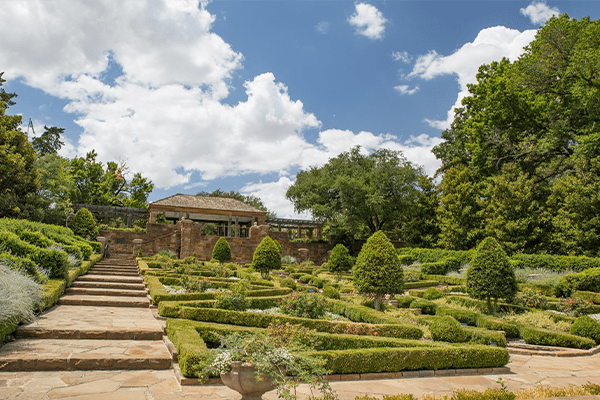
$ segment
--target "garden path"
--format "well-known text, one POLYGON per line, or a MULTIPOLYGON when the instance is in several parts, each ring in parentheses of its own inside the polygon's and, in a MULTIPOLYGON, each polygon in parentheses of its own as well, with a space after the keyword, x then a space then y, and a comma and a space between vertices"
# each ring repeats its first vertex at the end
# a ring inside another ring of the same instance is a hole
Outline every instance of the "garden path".
POLYGON ((46 371, 91 370, 138 370, 149 369, 158 370, 171 368, 171 357, 163 342, 163 329, 151 312, 146 288, 134 259, 128 258, 112 258, 101 261, 92 267, 87 274, 79 277, 59 300, 57 305, 40 316, 35 322, 19 327, 16 333, 17 340, 0 347, 0 371, 46 371))

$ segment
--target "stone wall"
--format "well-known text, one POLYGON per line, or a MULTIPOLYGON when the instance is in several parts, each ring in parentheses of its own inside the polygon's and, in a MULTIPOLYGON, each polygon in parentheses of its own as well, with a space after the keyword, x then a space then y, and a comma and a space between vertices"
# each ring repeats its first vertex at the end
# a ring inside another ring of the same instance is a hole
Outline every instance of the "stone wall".
MULTIPOLYGON (((100 235, 106 238, 111 252, 133 254, 133 239, 142 239, 142 252, 144 256, 151 256, 162 250, 169 250, 175 252, 180 259, 196 254, 199 260, 211 260, 214 246, 219 237, 202 235, 202 224, 194 223, 190 220, 183 220, 173 224, 154 224, 148 223, 146 233, 142 233, 111 231, 101 231, 100 235)), ((263 238, 268 235, 282 244, 282 256, 290 255, 294 257, 300 262, 307 258, 319 265, 326 262, 330 248, 329 244, 317 243, 291 243, 287 240, 289 236, 287 232, 275 232, 269 231, 268 226, 257 226, 251 228, 250 237, 246 238, 225 237, 230 246, 232 255, 232 262, 242 265, 251 264, 254 251, 263 238), (308 249, 302 252, 301 249, 308 249)))

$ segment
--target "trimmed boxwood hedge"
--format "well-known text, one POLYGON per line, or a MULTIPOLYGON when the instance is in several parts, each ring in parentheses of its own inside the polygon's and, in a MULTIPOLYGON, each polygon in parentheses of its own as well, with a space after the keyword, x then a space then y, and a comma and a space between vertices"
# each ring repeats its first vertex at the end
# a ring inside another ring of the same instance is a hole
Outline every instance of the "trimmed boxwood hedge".
POLYGON ((424 274, 423 273, 423 278, 425 279, 439 282, 446 283, 453 285, 465 285, 466 283, 466 278, 450 277, 442 275, 424 274))
POLYGON ((465 323, 468 325, 473 326, 477 325, 477 321, 481 314, 468 310, 460 309, 444 306, 438 306, 436 310, 436 315, 441 316, 451 316, 461 323, 465 323))
POLYGON ((573 298, 574 297, 579 298, 593 302, 595 304, 600 304, 600 293, 598 293, 587 291, 574 290, 572 293, 573 298))
POLYGON ((361 322, 373 324, 398 324, 399 320, 397 318, 389 316, 382 312, 376 310, 370 307, 338 300, 329 299, 328 301, 331 312, 344 316, 354 322, 361 322))
POLYGON ((427 287, 431 287, 438 286, 439 282, 438 281, 430 280, 422 280, 418 281, 410 282, 405 282, 404 287, 406 289, 413 289, 427 287))
POLYGON ((564 347, 582 349, 589 349, 595 346, 595 341, 591 339, 569 334, 555 332, 550 330, 528 327, 521 327, 521 335, 527 344, 564 347))
POLYGON ((483 328, 493 331, 505 331, 508 338, 521 338, 520 326, 516 323, 482 315, 477 318, 477 326, 483 328))
POLYGON ((600 324, 589 316, 585 315, 576 319, 572 325, 570 329, 570 333, 574 335, 580 336, 594 340, 596 344, 600 344, 600 324))
POLYGON ((298 324, 321 332, 354 334, 393 337, 411 339, 418 339, 422 337, 422 330, 412 325, 390 324, 372 324, 332 321, 320 320, 287 316, 214 309, 208 308, 198 308, 181 306, 176 302, 161 302, 158 309, 161 316, 173 318, 182 318, 209 322, 266 328, 271 323, 286 324, 284 323, 298 324))

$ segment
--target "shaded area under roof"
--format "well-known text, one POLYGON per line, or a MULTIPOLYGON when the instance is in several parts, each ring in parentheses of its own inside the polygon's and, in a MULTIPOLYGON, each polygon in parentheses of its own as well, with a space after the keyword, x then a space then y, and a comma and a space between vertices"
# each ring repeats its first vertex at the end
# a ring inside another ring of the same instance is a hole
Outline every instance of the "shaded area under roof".
POLYGON ((163 206, 168 207, 193 208, 200 209, 227 211, 248 212, 266 214, 266 211, 264 211, 232 198, 200 196, 193 195, 177 194, 154 202, 150 204, 150 208, 163 206))

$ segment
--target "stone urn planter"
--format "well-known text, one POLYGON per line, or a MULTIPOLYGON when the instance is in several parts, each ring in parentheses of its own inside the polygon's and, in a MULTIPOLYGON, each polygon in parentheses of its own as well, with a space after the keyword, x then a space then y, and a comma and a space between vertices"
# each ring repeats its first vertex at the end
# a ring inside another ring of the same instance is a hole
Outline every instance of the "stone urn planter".
POLYGON ((255 369, 252 364, 235 361, 231 363, 231 370, 225 374, 219 374, 224 385, 238 392, 242 395, 242 400, 261 400, 263 394, 271 390, 275 389, 276 385, 273 383, 273 379, 269 377, 264 377, 263 380, 257 381, 255 373, 255 369))

